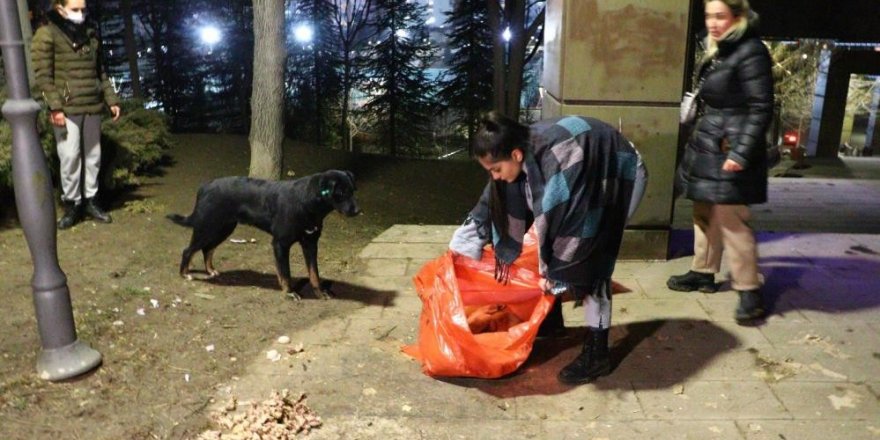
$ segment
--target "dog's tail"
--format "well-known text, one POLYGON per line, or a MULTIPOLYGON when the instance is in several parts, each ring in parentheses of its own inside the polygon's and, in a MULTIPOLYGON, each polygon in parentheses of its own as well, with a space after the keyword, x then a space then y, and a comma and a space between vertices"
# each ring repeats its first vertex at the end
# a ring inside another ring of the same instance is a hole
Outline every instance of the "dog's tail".
POLYGON ((189 216, 185 217, 179 214, 172 213, 167 215, 166 214, 166 218, 179 225, 187 227, 192 227, 191 219, 189 216))

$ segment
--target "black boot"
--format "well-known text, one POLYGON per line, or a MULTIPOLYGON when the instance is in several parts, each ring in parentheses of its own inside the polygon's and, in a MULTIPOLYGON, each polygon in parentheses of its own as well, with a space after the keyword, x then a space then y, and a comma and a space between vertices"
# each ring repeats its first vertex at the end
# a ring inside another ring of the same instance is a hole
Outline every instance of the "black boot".
POLYGON ((63 217, 57 222, 58 229, 67 229, 78 223, 82 218, 82 205, 72 201, 62 201, 62 205, 64 212, 63 217))
POLYGON ((698 290, 704 293, 713 293, 717 291, 717 286, 714 280, 714 274, 708 273, 700 273, 691 270, 685 274, 670 277, 667 282, 667 285, 671 290, 687 292, 698 290))
POLYGON ((95 220, 104 223, 111 223, 112 219, 110 215, 101 209, 96 203, 94 198, 87 198, 85 204, 85 212, 91 217, 95 220))
POLYGON ((739 291, 739 303, 735 313, 735 318, 738 323, 742 324, 746 324, 753 320, 759 319, 765 317, 765 310, 760 292, 757 290, 751 290, 747 291, 739 291))
POLYGON ((562 311, 561 300, 557 298, 554 303, 551 309, 539 327, 537 335, 538 338, 561 338, 566 336, 566 331, 562 311))
POLYGON ((574 385, 587 383, 591 382, 599 377, 610 374, 611 370, 611 366, 608 343, 609 329, 588 328, 588 332, 585 338, 582 351, 574 360, 560 371, 557 376, 558 380, 562 383, 574 385))

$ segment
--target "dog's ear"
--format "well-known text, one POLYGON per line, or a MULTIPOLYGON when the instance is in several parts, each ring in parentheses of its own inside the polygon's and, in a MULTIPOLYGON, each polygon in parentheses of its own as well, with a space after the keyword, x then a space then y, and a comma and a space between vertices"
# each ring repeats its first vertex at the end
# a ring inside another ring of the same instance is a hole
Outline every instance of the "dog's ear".
POLYGON ((346 174, 350 181, 352 189, 354 190, 358 189, 356 187, 355 181, 354 174, 350 171, 345 170, 344 173, 346 174))

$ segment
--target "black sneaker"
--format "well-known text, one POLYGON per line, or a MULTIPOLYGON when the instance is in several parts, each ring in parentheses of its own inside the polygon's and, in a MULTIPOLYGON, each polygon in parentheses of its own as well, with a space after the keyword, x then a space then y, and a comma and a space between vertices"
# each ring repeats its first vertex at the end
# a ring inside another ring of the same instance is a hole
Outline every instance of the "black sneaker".
POLYGON ((761 294, 758 290, 751 290, 747 291, 739 291, 739 303, 735 313, 735 318, 738 323, 742 324, 746 324, 764 317, 766 313, 761 294))
POLYGON ((82 205, 78 203, 70 201, 62 201, 64 213, 62 217, 58 222, 57 227, 62 230, 70 228, 82 220, 82 205))
POLYGON ((112 219, 110 215, 106 212, 101 209, 96 203, 94 198, 86 199, 85 208, 85 212, 91 217, 95 220, 104 223, 111 223, 112 219))
POLYGON ((704 293, 712 293, 716 292, 718 288, 714 280, 714 274, 708 273, 702 273, 690 271, 685 274, 670 277, 667 282, 667 287, 672 290, 687 292, 698 290, 704 293))

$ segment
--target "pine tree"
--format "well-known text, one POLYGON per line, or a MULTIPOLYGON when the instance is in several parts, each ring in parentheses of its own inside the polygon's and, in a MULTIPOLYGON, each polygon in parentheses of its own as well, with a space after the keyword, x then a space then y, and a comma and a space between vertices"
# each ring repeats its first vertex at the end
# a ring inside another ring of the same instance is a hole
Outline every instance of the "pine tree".
POLYGON ((368 43, 375 34, 376 30, 370 24, 376 9, 374 0, 333 0, 335 6, 333 21, 338 53, 341 104, 338 123, 338 132, 345 149, 356 153, 360 153, 360 146, 353 145, 351 141, 352 127, 351 102, 352 92, 357 84, 364 79, 362 67, 366 64, 365 51, 368 47, 368 43))
POLYGON ((305 27, 311 32, 311 41, 297 41, 295 36, 288 44, 288 70, 287 79, 289 95, 288 112, 288 121, 292 122, 291 133, 305 134, 317 145, 324 145, 329 141, 335 115, 339 109, 341 94, 338 41, 334 31, 333 18, 335 14, 335 6, 332 0, 299 0, 294 6, 291 16, 291 25, 296 35, 296 28, 305 27))
POLYGON ((481 113, 488 111, 492 106, 493 65, 486 61, 492 58, 492 37, 488 22, 488 8, 485 0, 461 0, 456 3, 451 11, 447 13, 448 45, 452 48, 452 54, 448 62, 449 66, 441 80, 438 96, 444 108, 453 112, 455 121, 466 127, 469 150, 472 153, 472 142, 481 113))
POLYGON ((434 86, 429 80, 426 72, 436 51, 429 39, 425 23, 425 8, 409 0, 381 0, 376 3, 380 10, 374 25, 377 29, 379 41, 371 47, 371 55, 367 64, 368 76, 365 87, 371 98, 363 108, 377 118, 374 130, 378 135, 381 149, 393 155, 401 153, 419 156, 426 141, 433 106, 434 86))

